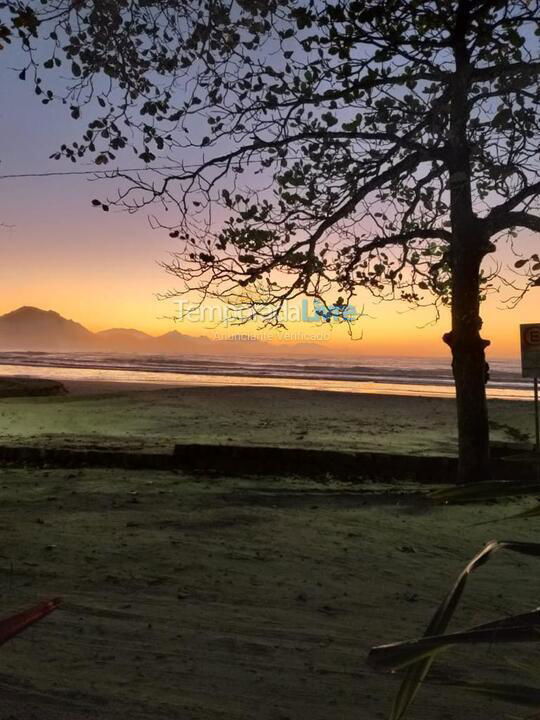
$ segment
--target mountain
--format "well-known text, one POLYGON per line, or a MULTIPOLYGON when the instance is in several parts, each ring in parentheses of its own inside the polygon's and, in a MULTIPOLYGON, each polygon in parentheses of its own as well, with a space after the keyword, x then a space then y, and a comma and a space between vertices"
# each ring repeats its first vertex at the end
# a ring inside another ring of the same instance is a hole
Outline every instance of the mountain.
POLYGON ((152 336, 136 329, 114 328, 108 330, 98 331, 95 335, 106 340, 114 339, 115 340, 120 340, 125 339, 125 340, 138 342, 150 339, 152 338, 152 336))
POLYGON ((206 354, 214 352, 212 339, 202 336, 197 337, 184 334, 177 331, 172 331, 153 339, 157 351, 169 354, 206 354))
POLYGON ((151 336, 141 331, 133 329, 114 328, 108 330, 100 331, 94 334, 94 339, 95 349, 102 349, 109 352, 126 352, 143 353, 147 351, 147 347, 156 339, 151 336))
POLYGON ((63 351, 88 350, 94 342, 94 334, 78 323, 65 318, 53 311, 44 311, 34 307, 25 306, 0 317, 0 349, 5 350, 63 351))
POLYGON ((135 329, 115 328, 94 333, 72 320, 66 319, 56 312, 27 306, 0 316, 0 351, 85 352, 103 352, 149 354, 195 355, 290 355, 316 355, 326 351, 325 347, 314 343, 282 344, 264 342, 247 335, 238 335, 223 339, 212 339, 206 336, 193 336, 174 331, 155 337, 135 329))

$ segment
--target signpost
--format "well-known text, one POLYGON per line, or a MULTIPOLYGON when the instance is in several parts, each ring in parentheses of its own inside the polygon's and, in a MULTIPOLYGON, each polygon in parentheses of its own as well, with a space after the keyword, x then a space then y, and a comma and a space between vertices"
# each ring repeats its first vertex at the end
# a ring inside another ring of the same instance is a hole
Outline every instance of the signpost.
POLYGON ((539 397, 538 380, 540 376, 540 323, 535 324, 520 324, 521 340, 522 374, 524 378, 534 378, 535 431, 536 445, 535 448, 538 454, 540 451, 540 430, 539 407, 539 397))

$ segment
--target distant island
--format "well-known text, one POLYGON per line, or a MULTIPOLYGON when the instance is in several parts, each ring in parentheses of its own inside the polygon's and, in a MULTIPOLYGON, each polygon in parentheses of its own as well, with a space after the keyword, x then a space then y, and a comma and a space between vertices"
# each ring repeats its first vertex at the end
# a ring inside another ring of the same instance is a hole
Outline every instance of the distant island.
POLYGON ((330 351, 322 345, 314 343, 282 344, 265 342, 240 334, 225 340, 215 340, 203 335, 193 336, 174 331, 158 336, 153 336, 135 329, 115 328, 93 333, 78 322, 65 318, 53 310, 45 310, 29 306, 25 306, 0 316, 0 352, 26 351, 41 352, 107 352, 141 354, 255 355, 281 354, 292 355, 314 355, 325 354, 330 351))

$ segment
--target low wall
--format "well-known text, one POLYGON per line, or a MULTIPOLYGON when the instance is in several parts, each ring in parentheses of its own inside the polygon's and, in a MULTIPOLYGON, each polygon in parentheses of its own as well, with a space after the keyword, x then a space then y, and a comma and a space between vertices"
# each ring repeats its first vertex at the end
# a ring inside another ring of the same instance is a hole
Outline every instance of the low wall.
MULTIPOLYGON (((384 453, 344 452, 311 449, 250 446, 188 444, 175 446, 173 454, 31 447, 21 446, 0 446, 0 463, 33 466, 122 468, 126 469, 183 470, 193 472, 214 472, 233 475, 251 474, 268 475, 293 475, 313 477, 329 476, 359 481, 374 479, 381 480, 410 480, 423 483, 451 483, 456 480, 457 458, 441 456, 419 456, 384 453)), ((540 473, 540 465, 528 459, 506 458, 496 456, 493 461, 493 475, 495 479, 537 480, 540 473)))

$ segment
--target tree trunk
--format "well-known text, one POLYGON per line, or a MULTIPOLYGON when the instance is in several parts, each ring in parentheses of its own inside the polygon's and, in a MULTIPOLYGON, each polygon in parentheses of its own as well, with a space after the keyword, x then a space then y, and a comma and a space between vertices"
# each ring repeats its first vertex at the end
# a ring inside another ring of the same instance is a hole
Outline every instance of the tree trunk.
POLYGON ((452 327, 451 344, 453 360, 452 365, 456 390, 459 452, 458 475, 458 482, 478 482, 490 479, 490 462, 489 429, 485 388, 486 376, 485 342, 480 335, 479 296, 480 292, 479 281, 481 256, 474 250, 478 245, 478 238, 470 238, 468 243, 457 243, 454 247, 452 307, 452 327))
POLYGON ((470 52, 467 42, 467 33, 471 23, 470 12, 472 6, 469 0, 458 0, 452 42, 455 60, 455 71, 451 88, 447 165, 449 172, 450 209, 452 236, 450 252, 452 272, 452 332, 448 340, 452 350, 457 403, 459 453, 458 482, 475 482, 490 479, 490 467, 489 430, 485 389, 486 374, 485 343, 480 336, 481 321, 479 316, 480 296, 480 266, 483 258, 489 250, 484 231, 473 209, 471 167, 468 127, 470 114, 469 95, 472 83, 471 75, 470 52))

